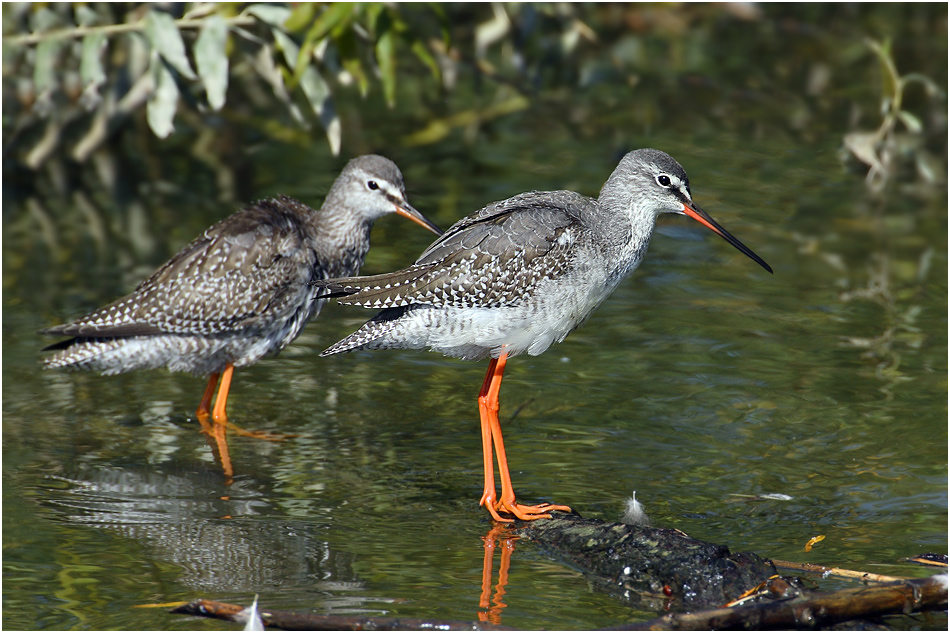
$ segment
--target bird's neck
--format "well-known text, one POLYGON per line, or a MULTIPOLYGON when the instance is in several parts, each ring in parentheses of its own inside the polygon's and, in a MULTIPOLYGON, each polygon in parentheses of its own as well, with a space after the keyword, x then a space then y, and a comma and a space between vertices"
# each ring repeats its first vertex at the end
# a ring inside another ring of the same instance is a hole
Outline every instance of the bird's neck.
POLYGON ((629 197, 613 196, 605 187, 597 201, 601 212, 597 215, 595 232, 602 236, 601 241, 608 253, 613 267, 612 273, 621 278, 627 276, 637 268, 646 253, 656 220, 656 213, 631 201, 629 197))
POLYGON ((314 247, 322 261, 328 268, 331 276, 351 276, 357 273, 364 260, 369 248, 370 235, 373 223, 355 211, 328 196, 321 208, 314 213, 311 219, 312 232, 314 237, 314 247))

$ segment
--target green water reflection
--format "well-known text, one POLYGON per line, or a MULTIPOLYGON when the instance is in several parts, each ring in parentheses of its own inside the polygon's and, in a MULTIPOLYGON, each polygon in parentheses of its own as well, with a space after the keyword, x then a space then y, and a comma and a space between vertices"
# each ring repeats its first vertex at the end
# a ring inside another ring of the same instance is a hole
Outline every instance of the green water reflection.
MULTIPOLYGON (((500 122, 478 143, 452 142, 407 149, 381 135, 354 145, 352 154, 374 149, 391 156, 405 173, 412 203, 443 226, 493 200, 531 189, 569 188, 595 195, 624 146, 654 146, 674 154, 689 171, 694 199, 774 267, 774 277, 685 217, 663 219, 643 265, 578 331, 540 357, 517 357, 508 365, 501 411, 516 489, 523 500, 567 503, 585 515, 615 520, 634 489, 655 524, 768 557, 912 576, 928 574, 900 558, 947 547, 947 191, 896 186, 877 199, 836 158, 840 135, 817 141, 677 128, 568 136, 563 123, 525 115, 500 122), (745 495, 788 494, 789 501, 752 501, 745 495), (818 533, 827 538, 807 554, 803 544, 818 533)), ((109 215, 101 237, 74 200, 48 203, 49 228, 18 198, 4 204, 3 409, 4 625, 8 629, 234 628, 137 606, 203 597, 248 604, 255 593, 271 609, 477 620, 487 516, 479 507, 481 460, 475 397, 486 367, 416 351, 366 352, 321 359, 316 354, 369 319, 371 312, 331 305, 282 355, 237 372, 229 409, 237 424, 299 436, 280 444, 232 438, 235 483, 227 487, 192 417, 203 380, 159 371, 110 377, 42 372, 37 352, 47 341, 33 332, 120 296, 189 239, 233 208, 216 202, 208 180, 179 173, 178 189, 134 220, 123 207, 102 203, 109 215), (140 221, 153 228, 139 244, 115 230, 140 221)), ((594 628, 653 617, 655 606, 624 603, 592 589, 582 575, 521 542, 514 552, 501 623, 522 628, 594 628)), ((317 204, 340 166, 321 146, 261 148, 247 199, 283 192, 317 204)), ((428 236, 396 220, 379 221, 364 272, 379 272, 407 264, 428 244, 428 236)), ((596 131, 623 127, 622 107, 602 104, 591 115, 596 131)), ((386 126, 409 115, 382 112, 386 126)))
MULTIPOLYGON (((512 360, 501 400, 517 490, 526 499, 569 503, 586 515, 615 519, 633 489, 658 525, 675 526, 697 537, 778 558, 917 575, 925 572, 898 561, 905 556, 946 547, 946 201, 889 200, 884 213, 904 218, 894 224, 863 215, 861 185, 828 173, 828 165, 787 157, 784 170, 808 176, 794 186, 828 202, 820 214, 835 233, 814 233, 810 211, 791 204, 756 205, 751 201, 795 195, 729 167, 746 157, 733 147, 712 163, 685 157, 698 201, 775 266, 772 278, 704 232, 677 219, 663 223, 646 263, 582 328, 545 355, 512 360), (751 501, 738 495, 786 493, 791 501, 751 501), (817 533, 828 538, 808 555, 801 547, 817 533)), ((234 487, 225 487, 190 416, 202 381, 161 372, 104 378, 39 372, 34 361, 42 340, 30 334, 57 313, 68 315, 114 291, 114 281, 91 275, 64 299, 56 283, 40 296, 17 282, 7 287, 4 315, 4 536, 7 586, 16 585, 4 608, 7 626, 41 628, 214 627, 132 606, 202 596, 245 601, 257 592, 274 608, 475 619, 486 517, 477 506, 480 464, 475 397, 485 367, 419 352, 360 353, 322 360, 315 354, 368 317, 356 309, 330 307, 285 354, 238 373, 232 407, 237 421, 301 437, 279 444, 232 439, 232 455, 238 474, 234 487)), ((589 591, 582 577, 522 545, 514 557, 503 623, 519 626, 601 627, 638 616, 636 609, 589 591)), ((381 227, 372 268, 407 262, 423 245, 394 225, 381 227)), ((460 211, 483 203, 482 188, 503 187, 497 173, 481 179, 459 173, 460 211)), ((612 166, 603 160, 578 174, 568 165, 564 179, 596 183, 612 166)), ((412 162, 410 182, 443 182, 412 162)), ((527 188, 513 168, 509 193, 527 188)), ((419 208, 446 208, 420 195, 419 208)))

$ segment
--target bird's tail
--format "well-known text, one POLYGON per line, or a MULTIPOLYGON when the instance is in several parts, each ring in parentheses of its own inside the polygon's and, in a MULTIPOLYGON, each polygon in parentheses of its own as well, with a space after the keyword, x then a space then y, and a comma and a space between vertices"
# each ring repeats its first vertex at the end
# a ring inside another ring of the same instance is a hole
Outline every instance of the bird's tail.
POLYGON ((408 311, 409 307, 386 308, 355 332, 334 344, 319 354, 321 357, 361 349, 378 349, 387 347, 386 342, 387 336, 398 326, 398 319, 408 311))
POLYGON ((42 359, 42 366, 48 369, 61 368, 102 370, 101 361, 102 357, 120 346, 121 342, 116 339, 89 339, 73 338, 47 346, 41 351, 52 351, 56 353, 42 359))
POLYGON ((383 309, 398 306, 405 306, 422 299, 427 285, 439 277, 440 271, 433 264, 415 265, 398 271, 377 275, 360 277, 314 280, 311 284, 329 291, 325 298, 336 298, 340 304, 383 309))

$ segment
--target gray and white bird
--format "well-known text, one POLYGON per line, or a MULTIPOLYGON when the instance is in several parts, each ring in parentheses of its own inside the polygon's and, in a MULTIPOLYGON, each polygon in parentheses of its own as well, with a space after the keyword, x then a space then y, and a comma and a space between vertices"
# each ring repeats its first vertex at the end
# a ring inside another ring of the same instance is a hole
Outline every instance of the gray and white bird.
POLYGON ((387 213, 397 213, 440 235, 442 231, 407 202, 402 173, 392 161, 376 154, 351 159, 338 177, 318 210, 285 196, 255 202, 214 225, 181 250, 127 296, 74 321, 46 329, 41 333, 73 337, 43 349, 56 352, 43 360, 44 366, 94 370, 109 375, 136 369, 166 368, 210 376, 196 415, 207 430, 209 414, 218 429, 227 425, 226 405, 234 368, 248 365, 287 346, 324 305, 326 292, 311 283, 316 280, 357 274, 369 248, 372 224, 387 213), (210 406, 220 376, 221 383, 212 413, 210 406))
POLYGON ((550 517, 550 510, 569 510, 568 506, 517 504, 510 477, 498 417, 498 394, 507 358, 523 353, 538 355, 580 325, 643 260, 659 213, 685 214, 715 232, 771 273, 764 261, 720 226, 692 200, 688 178, 682 166, 667 153, 645 148, 626 154, 595 199, 569 191, 529 192, 487 206, 456 223, 422 253, 413 266, 388 274, 317 282, 344 303, 382 310, 360 329, 322 352, 322 356, 359 349, 426 348, 466 360, 492 359, 479 396, 485 482, 481 502, 496 521, 507 521, 498 512, 505 512, 524 520, 550 517), (501 495, 496 498, 492 446, 498 454, 501 495))

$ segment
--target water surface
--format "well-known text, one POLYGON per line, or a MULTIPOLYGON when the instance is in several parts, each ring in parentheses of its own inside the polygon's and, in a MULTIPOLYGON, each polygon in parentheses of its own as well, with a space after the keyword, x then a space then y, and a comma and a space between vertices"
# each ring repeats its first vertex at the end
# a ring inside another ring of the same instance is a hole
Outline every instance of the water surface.
MULTIPOLYGON (((686 115, 661 128, 643 124, 643 110, 658 107, 650 92, 635 92, 632 106, 609 95, 581 113, 542 105, 430 145, 409 148, 403 140, 413 124, 412 95, 404 95, 397 111, 380 110, 367 138, 348 136, 344 155, 378 151, 392 157, 405 173, 411 202, 443 227, 494 200, 532 189, 573 189, 594 196, 625 150, 652 145, 676 156, 689 172, 694 199, 773 266, 772 276, 704 228, 684 217, 662 217, 644 263, 580 329, 539 357, 517 357, 509 363, 501 395, 502 421, 516 490, 523 501, 567 503, 584 515, 616 521, 633 490, 657 526, 676 527, 692 536, 769 557, 903 576, 930 574, 902 558, 947 547, 947 200, 945 186, 898 181, 876 196, 839 160, 842 129, 824 135, 827 121, 799 135, 756 133, 756 111, 737 111, 733 129, 686 115), (817 534, 826 538, 806 554, 804 544, 817 534), (789 500, 754 499, 778 492, 789 500)), ((248 605, 255 593, 268 608, 333 613, 476 620, 489 610, 479 606, 488 515, 477 506, 482 484, 476 396, 486 367, 420 351, 360 352, 319 359, 318 353, 359 326, 373 312, 331 304, 282 355, 237 371, 228 409, 235 424, 297 436, 279 444, 231 436, 234 481, 228 483, 193 418, 204 380, 157 370, 111 377, 41 371, 38 329, 79 315, 127 292, 200 231, 246 201, 282 192, 318 205, 340 167, 319 140, 295 146, 263 143, 252 155, 253 176, 238 182, 239 201, 222 201, 209 172, 184 168, 133 182, 134 196, 121 200, 90 184, 83 197, 29 196, 4 182, 3 399, 4 627, 11 629, 234 629, 225 624, 169 615, 153 605, 204 597, 248 605)), ((656 605, 623 603, 594 589, 580 573, 527 543, 515 543, 506 593, 491 617, 516 628, 598 628, 655 617, 656 605)), ((411 263, 432 236, 392 216, 378 222, 364 272, 383 272, 411 263)), ((180 148, 158 145, 152 159, 178 165, 180 148)), ((945 628, 943 618, 899 621, 898 627, 945 628)))
MULTIPOLYGON (((634 489, 656 525, 676 527, 699 538, 772 557, 912 576, 926 574, 900 558, 946 547, 946 201, 891 197, 870 207, 860 181, 837 169, 831 151, 775 153, 764 176, 748 168, 773 148, 730 147, 720 153, 655 136, 649 144, 670 149, 689 169, 696 201, 774 266, 773 277, 687 218, 662 218, 645 264, 578 331, 540 357, 519 357, 511 361, 502 392, 502 414, 517 493, 525 500, 568 503, 585 515, 616 519, 634 489), (753 501, 745 495, 789 494, 789 501, 753 501), (803 543, 821 533, 827 538, 807 555, 803 543)), ((485 366, 414 351, 362 352, 322 359, 316 354, 372 314, 333 305, 283 354, 237 372, 229 411, 239 425, 299 436, 280 444, 233 437, 230 444, 237 477, 228 487, 192 416, 203 382, 193 377, 150 371, 108 378, 40 371, 35 329, 108 300, 131 274, 105 264, 80 273, 59 260, 4 279, 4 475, 5 623, 10 628, 185 628, 218 626, 136 606, 202 597, 245 602, 255 593, 271 608, 477 620, 486 514, 478 508, 481 462, 475 398, 485 366)), ((410 184, 420 183, 413 203, 443 224, 499 196, 561 183, 593 194, 614 165, 609 147, 586 147, 578 153, 544 145, 512 153, 508 166, 480 174, 470 166, 448 170, 411 154, 401 157, 410 184)), ((525 544, 516 544, 501 622, 518 627, 601 627, 650 615, 592 590, 581 575, 525 544)), ((403 265, 425 246, 426 236, 394 218, 380 222, 368 271, 403 265)), ((197 225, 210 224, 221 211, 211 208, 197 225)), ((293 182, 266 183, 296 195, 293 182)), ((472 165, 493 147, 473 151, 472 165)), ((137 266, 156 266, 167 252, 137 266)))

